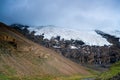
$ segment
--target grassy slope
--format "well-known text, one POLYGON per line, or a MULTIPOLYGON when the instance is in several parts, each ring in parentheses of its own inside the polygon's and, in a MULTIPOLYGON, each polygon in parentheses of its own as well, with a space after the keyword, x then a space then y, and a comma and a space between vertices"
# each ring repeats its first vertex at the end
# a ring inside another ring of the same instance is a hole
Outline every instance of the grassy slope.
POLYGON ((54 80, 76 80, 83 77, 87 76, 87 77, 91 76, 91 73, 89 72, 83 67, 63 57, 51 50, 38 45, 30 41, 22 36, 17 32, 13 30, 12 30, 4 25, 5 24, 0 24, 0 61, 0 80, 37 80, 53 80, 54 77, 54 80), (11 41, 15 43, 10 43, 11 41), (17 44, 17 47, 14 45, 17 44), (63 76, 65 77, 62 77, 63 76))
POLYGON ((58 76, 60 77, 56 76, 32 76, 20 77, 8 76, 1 74, 0 76, 0 80, 83 80, 83 78, 88 79, 93 77, 95 76, 82 76, 78 75, 70 76, 58 76))
POLYGON ((119 73, 120 73, 120 62, 116 62, 118 63, 113 64, 108 71, 105 72, 101 74, 99 78, 102 80, 107 80, 115 76, 119 73))

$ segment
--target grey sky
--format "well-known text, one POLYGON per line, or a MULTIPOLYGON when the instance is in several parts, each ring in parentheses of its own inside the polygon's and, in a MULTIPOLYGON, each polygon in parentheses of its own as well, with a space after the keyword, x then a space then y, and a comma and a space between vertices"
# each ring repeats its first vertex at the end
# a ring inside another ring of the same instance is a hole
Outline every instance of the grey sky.
POLYGON ((0 0, 0 21, 4 22, 8 24, 17 23, 25 24, 37 26, 42 25, 52 25, 69 28, 82 29, 111 29, 109 30, 116 29, 120 30, 120 0, 0 0))

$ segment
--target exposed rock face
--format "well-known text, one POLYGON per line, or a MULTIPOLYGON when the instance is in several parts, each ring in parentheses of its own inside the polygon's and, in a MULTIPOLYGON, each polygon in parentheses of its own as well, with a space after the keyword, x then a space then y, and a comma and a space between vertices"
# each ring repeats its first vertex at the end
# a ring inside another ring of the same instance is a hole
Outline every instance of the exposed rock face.
POLYGON ((0 40, 8 41, 11 42, 15 42, 15 39, 13 37, 5 35, 6 34, 2 35, 0 33, 0 40))
POLYGON ((76 62, 81 63, 96 64, 104 65, 108 64, 113 63, 120 60, 120 55, 118 50, 113 50, 114 47, 102 46, 101 47, 97 46, 82 46, 78 49, 54 49, 58 52, 61 52, 59 53, 66 57, 76 62))

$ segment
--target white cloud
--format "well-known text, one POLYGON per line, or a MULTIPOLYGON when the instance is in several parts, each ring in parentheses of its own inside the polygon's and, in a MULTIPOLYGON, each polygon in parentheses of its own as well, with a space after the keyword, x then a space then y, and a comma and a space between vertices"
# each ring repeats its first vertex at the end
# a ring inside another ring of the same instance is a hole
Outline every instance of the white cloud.
POLYGON ((101 28, 108 29, 110 28, 115 29, 119 29, 120 23, 119 25, 120 21, 119 13, 120 13, 119 9, 120 7, 118 3, 120 2, 117 0, 73 0, 75 1, 71 0, 4 0, 4 6, 2 3, 3 1, 1 1, 1 6, 0 20, 4 22, 6 22, 10 24, 16 22, 24 24, 37 25, 54 25, 58 26, 74 28, 85 29, 97 29, 95 28, 103 29, 101 28))

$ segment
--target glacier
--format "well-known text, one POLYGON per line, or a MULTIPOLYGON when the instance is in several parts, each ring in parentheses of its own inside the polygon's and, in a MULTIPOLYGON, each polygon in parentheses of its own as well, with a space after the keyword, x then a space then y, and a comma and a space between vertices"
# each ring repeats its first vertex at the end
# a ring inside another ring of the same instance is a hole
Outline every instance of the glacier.
POLYGON ((36 32, 35 35, 40 35, 44 33, 44 37, 48 39, 51 39, 51 37, 61 36, 61 38, 64 38, 66 40, 74 39, 75 40, 83 40, 81 41, 85 42, 86 45, 99 45, 97 46, 111 45, 106 39, 99 35, 93 30, 88 30, 74 29, 70 29, 61 27, 51 26, 40 26, 36 27, 30 27, 29 30, 31 31, 35 31, 36 32))

